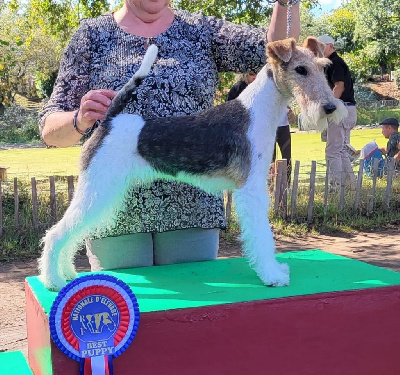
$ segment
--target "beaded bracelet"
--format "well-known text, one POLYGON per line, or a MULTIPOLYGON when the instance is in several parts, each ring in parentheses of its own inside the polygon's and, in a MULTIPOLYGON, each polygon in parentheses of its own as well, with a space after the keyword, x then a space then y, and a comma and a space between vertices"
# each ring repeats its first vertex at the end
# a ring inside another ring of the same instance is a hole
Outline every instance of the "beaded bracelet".
POLYGON ((79 112, 79 108, 75 113, 73 119, 73 126, 76 131, 83 136, 89 136, 94 130, 97 126, 97 120, 94 125, 90 127, 83 132, 78 128, 77 123, 77 117, 79 112))

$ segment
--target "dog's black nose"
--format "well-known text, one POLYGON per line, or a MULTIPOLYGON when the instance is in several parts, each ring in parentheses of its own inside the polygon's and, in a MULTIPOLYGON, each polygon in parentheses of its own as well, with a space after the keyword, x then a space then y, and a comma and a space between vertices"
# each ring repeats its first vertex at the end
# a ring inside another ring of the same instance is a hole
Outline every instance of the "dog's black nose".
POLYGON ((336 110, 336 106, 333 104, 329 103, 323 106, 324 109, 326 114, 330 114, 334 112, 336 110))

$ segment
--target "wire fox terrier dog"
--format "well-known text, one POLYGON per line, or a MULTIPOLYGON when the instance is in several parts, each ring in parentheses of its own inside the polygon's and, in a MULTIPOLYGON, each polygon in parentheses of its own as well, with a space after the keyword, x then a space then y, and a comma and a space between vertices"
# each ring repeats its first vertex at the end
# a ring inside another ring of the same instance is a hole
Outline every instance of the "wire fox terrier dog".
POLYGON ((47 232, 43 240, 44 248, 39 264, 41 278, 48 289, 59 290, 70 280, 76 277, 73 260, 79 245, 96 231, 109 225, 118 209, 122 207, 127 190, 135 183, 147 184, 157 179, 174 180, 191 184, 211 193, 219 193, 224 190, 233 190, 236 211, 240 221, 244 252, 250 264, 264 284, 272 286, 289 285, 289 270, 287 265, 278 263, 275 258, 274 242, 267 214, 269 202, 266 185, 268 168, 272 157, 277 126, 293 94, 310 124, 327 117, 338 122, 347 112, 342 102, 334 97, 324 75, 323 69, 330 61, 322 57, 324 45, 313 38, 308 38, 302 47, 297 46, 293 38, 266 44, 269 62, 260 72, 254 82, 246 88, 238 98, 195 115, 178 117, 146 119, 134 114, 120 114, 125 103, 135 97, 135 91, 148 74, 157 56, 157 47, 153 45, 148 48, 139 70, 115 97, 102 123, 83 147, 79 180, 73 199, 63 218, 47 232), (107 163, 110 173, 102 173, 107 163))

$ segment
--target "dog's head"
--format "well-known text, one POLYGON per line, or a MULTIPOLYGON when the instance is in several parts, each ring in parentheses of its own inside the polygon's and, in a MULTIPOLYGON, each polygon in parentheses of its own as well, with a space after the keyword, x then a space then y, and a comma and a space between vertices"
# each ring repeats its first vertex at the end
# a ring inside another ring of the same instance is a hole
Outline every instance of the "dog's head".
POLYGON ((293 38, 267 43, 267 51, 268 61, 272 70, 274 79, 278 89, 282 95, 289 96, 293 95, 301 108, 302 112, 302 124, 304 128, 322 130, 326 125, 326 119, 338 122, 347 115, 347 110, 344 104, 333 96, 333 93, 328 84, 324 72, 324 67, 332 62, 328 59, 323 57, 323 53, 325 45, 313 37, 308 37, 301 47, 296 45, 296 41, 293 38))

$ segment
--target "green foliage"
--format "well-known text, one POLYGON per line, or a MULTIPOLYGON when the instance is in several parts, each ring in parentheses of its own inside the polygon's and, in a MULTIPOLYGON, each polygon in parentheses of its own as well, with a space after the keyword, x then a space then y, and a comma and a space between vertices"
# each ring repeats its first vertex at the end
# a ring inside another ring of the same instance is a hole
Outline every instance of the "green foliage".
POLYGON ((53 90, 54 85, 57 77, 58 71, 56 71, 49 74, 44 74, 41 72, 37 72, 36 75, 36 80, 35 82, 38 95, 43 98, 49 98, 53 90))
POLYGON ((374 60, 365 50, 361 50, 354 53, 345 53, 340 56, 344 59, 348 66, 352 75, 353 79, 361 83, 366 81, 373 75, 377 68, 376 64, 376 60, 374 60))
POLYGON ((110 6, 107 0, 29 0, 25 14, 31 25, 37 25, 43 32, 59 41, 63 47, 67 44, 72 34, 77 29, 80 18, 95 17, 109 10, 110 6))
POLYGON ((377 100, 377 97, 374 91, 367 87, 363 86, 358 83, 354 84, 355 100, 358 102, 373 102, 377 100))
POLYGON ((189 0, 176 0, 172 2, 175 7, 191 11, 193 12, 201 10, 205 15, 211 16, 215 16, 219 18, 223 18, 229 21, 240 24, 244 24, 256 26, 260 26, 265 24, 266 20, 272 14, 272 6, 267 2, 260 0, 247 1, 241 0, 212 0, 214 1, 204 0, 195 1, 189 0))
POLYGON ((349 65, 356 80, 365 81, 374 74, 392 70, 400 64, 398 46, 400 35, 400 0, 379 0, 375 1, 365 0, 350 0, 332 13, 315 20, 313 27, 316 35, 329 34, 337 41, 336 46, 337 50, 345 56, 345 60, 349 65))
MULTIPOLYGON (((36 258, 39 254, 41 248, 40 241, 46 230, 51 225, 50 218, 50 204, 49 183, 47 178, 43 180, 37 180, 38 216, 39 222, 39 226, 38 230, 34 229, 32 218, 32 202, 31 185, 30 181, 18 180, 19 210, 18 225, 15 224, 14 205, 14 187, 13 182, 2 181, 3 227, 3 233, 0 243, 0 261, 16 259, 36 258)), ((57 218, 61 217, 65 211, 68 205, 67 185, 65 178, 57 178, 56 181, 57 192, 56 197, 56 206, 57 218)))
POLYGON ((44 34, 55 38, 63 45, 65 45, 69 39, 73 30, 77 27, 78 19, 69 2, 64 1, 44 0, 30 0, 27 5, 27 9, 25 15, 30 25, 36 25, 44 34))
POLYGON ((28 16, 24 13, 20 14, 20 10, 14 12, 10 6, 0 10, 0 35, 3 35, 0 44, 0 96, 4 96, 6 105, 12 103, 16 94, 21 94, 30 97, 36 96, 36 90, 34 78, 39 70, 42 77, 51 76, 53 72, 58 69, 61 47, 57 40, 46 34, 42 29, 35 27, 31 24, 28 16))
POLYGON ((106 0, 79 0, 81 1, 77 1, 77 8, 81 11, 78 13, 80 18, 96 17, 110 10, 110 5, 108 1, 106 0))
POLYGON ((3 116, 0 117, 0 142, 10 143, 29 142, 37 140, 40 140, 37 116, 34 111, 30 111, 16 104, 13 104, 7 108, 3 116))
POLYGON ((377 124, 384 119, 390 117, 400 118, 400 108, 391 108, 383 106, 376 105, 376 102, 364 102, 366 103, 359 102, 357 110, 357 124, 362 125, 377 124), (371 104, 374 104, 374 109, 371 108, 371 104))
POLYGON ((6 105, 12 103, 16 94, 31 96, 40 95, 46 97, 51 93, 55 73, 58 69, 61 53, 73 33, 78 26, 79 19, 83 17, 95 17, 109 10, 109 4, 107 0, 30 0, 22 3, 14 1, 9 2, 0 7, 0 63, 0 97, 4 97, 6 105), (39 93, 36 92, 35 82, 39 87, 39 93))
POLYGON ((234 73, 226 72, 228 73, 219 73, 219 81, 218 83, 217 92, 215 100, 216 104, 220 104, 226 101, 226 95, 228 94, 229 90, 236 81, 237 81, 236 76, 234 73))
POLYGON ((354 39, 354 32, 356 24, 353 12, 346 8, 340 8, 331 15, 333 16, 327 16, 326 19, 328 27, 327 33, 331 35, 335 39, 336 43, 335 45, 337 49, 343 52, 348 52, 354 50, 355 46, 354 39))
POLYGON ((399 62, 398 45, 400 30, 400 0, 378 0, 374 1, 366 0, 351 0, 350 9, 355 13, 356 25, 354 35, 355 40, 366 50, 366 54, 373 53, 376 64, 383 69, 399 62))

